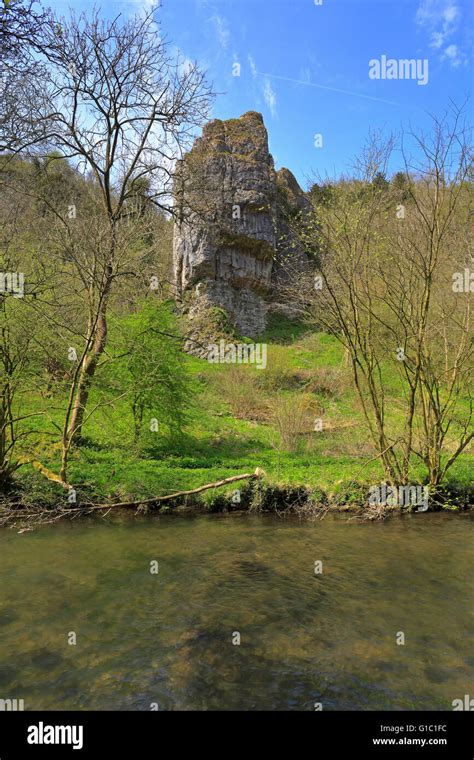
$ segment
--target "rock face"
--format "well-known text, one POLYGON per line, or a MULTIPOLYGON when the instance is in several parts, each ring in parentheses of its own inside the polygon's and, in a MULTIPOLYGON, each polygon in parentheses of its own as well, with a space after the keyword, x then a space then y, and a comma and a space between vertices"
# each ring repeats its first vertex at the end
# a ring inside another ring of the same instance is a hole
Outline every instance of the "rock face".
POLYGON ((273 159, 268 150, 268 138, 261 114, 249 111, 240 118, 226 121, 214 120, 204 127, 203 133, 181 163, 176 174, 175 195, 179 218, 175 223, 173 253, 174 280, 178 297, 186 306, 190 320, 205 320, 205 313, 217 306, 226 313, 231 326, 241 335, 256 338, 265 330, 267 302, 276 283, 284 280, 284 260, 291 232, 287 222, 287 214, 303 208, 306 200, 293 175, 285 169, 275 173, 273 159))
POLYGON ((292 227, 292 220, 299 218, 310 210, 311 205, 306 195, 302 190, 293 174, 287 168, 281 168, 276 175, 277 194, 276 215, 277 243, 275 257, 272 272, 272 281, 276 294, 281 286, 285 286, 307 266, 308 260, 307 254, 297 239, 292 227))

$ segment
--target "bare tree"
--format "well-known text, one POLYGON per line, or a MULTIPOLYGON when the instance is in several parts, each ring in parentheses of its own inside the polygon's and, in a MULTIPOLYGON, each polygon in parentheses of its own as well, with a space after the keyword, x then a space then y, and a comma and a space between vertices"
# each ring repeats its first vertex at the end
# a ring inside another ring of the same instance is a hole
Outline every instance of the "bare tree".
MULTIPOLYGON (((124 276, 121 259, 126 231, 139 211, 133 201, 143 183, 147 183, 147 201, 165 213, 172 214, 171 187, 175 161, 181 157, 196 129, 207 117, 211 93, 203 74, 196 64, 186 65, 170 56, 167 43, 161 38, 152 13, 145 18, 101 20, 95 11, 89 16, 84 14, 50 24, 43 39, 45 45, 55 53, 46 65, 38 121, 45 126, 44 146, 49 150, 53 145, 60 156, 74 163, 78 170, 88 174, 95 184, 99 209, 103 219, 95 229, 100 229, 100 244, 81 272, 82 283, 89 290, 87 326, 70 390, 63 433, 63 464, 61 477, 65 479, 67 454, 72 441, 80 436, 91 384, 107 341, 107 314, 112 292, 118 277, 124 276)), ((66 240, 75 220, 74 202, 53 209, 63 226, 66 240)))
POLYGON ((472 189, 467 186, 470 152, 460 110, 454 108, 451 114, 434 121, 431 137, 414 136, 420 157, 415 165, 408 160, 405 149, 405 200, 403 204, 385 183, 373 180, 384 175, 393 144, 372 139, 359 164, 358 179, 339 183, 325 209, 320 208, 298 225, 301 239, 319 247, 319 267, 292 291, 311 320, 317 320, 343 344, 351 361, 354 381, 367 427, 387 478, 391 483, 407 483, 414 457, 419 457, 426 466, 430 485, 437 486, 472 439, 472 392, 469 386, 469 374, 472 370, 472 329, 468 293, 453 294, 452 276, 467 254, 466 231, 472 203, 472 189), (402 392, 394 395, 394 381, 402 392))
POLYGON ((49 13, 43 9, 37 0, 2 0, 0 11, 0 48, 3 60, 15 60, 19 65, 27 60, 30 47, 41 48, 41 34, 44 24, 50 17, 49 13))
MULTIPOLYGON (((0 75, 0 152, 21 150, 27 145, 32 145, 45 134, 44 126, 37 119, 38 106, 42 95, 42 75, 45 68, 44 57, 54 58, 54 47, 47 40, 46 29, 54 23, 50 10, 44 9, 36 0, 0 0, 0 51, 2 63, 0 75)), ((4 162, 9 156, 3 156, 4 162)))
POLYGON ((456 292, 453 279, 472 258, 472 187, 468 182, 472 158, 472 146, 469 141, 469 131, 463 122, 463 110, 454 106, 439 119, 434 119, 430 136, 410 135, 417 145, 420 158, 413 162, 402 144, 406 178, 415 174, 417 183, 408 183, 408 208, 397 234, 397 247, 401 261, 405 262, 405 271, 399 273, 399 282, 403 287, 409 266, 416 279, 416 285, 408 290, 410 297, 398 306, 399 322, 404 322, 405 340, 409 349, 404 370, 411 389, 411 407, 415 415, 415 388, 419 388, 420 424, 417 445, 410 440, 414 453, 426 464, 431 485, 436 486, 472 439, 473 404, 471 379, 474 355, 472 338, 473 334, 469 287, 456 292), (443 451, 450 436, 450 445, 443 462, 443 451), (409 312, 402 308, 411 300, 409 312))

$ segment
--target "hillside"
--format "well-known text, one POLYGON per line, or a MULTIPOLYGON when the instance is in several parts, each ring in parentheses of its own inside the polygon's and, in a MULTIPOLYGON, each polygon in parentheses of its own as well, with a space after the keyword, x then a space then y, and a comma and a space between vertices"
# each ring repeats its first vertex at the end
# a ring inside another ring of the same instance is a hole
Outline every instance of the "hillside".
MULTIPOLYGON (((254 366, 214 364, 193 356, 186 357, 194 392, 191 416, 181 439, 172 440, 164 428, 155 432, 145 431, 140 446, 133 443, 133 419, 127 402, 119 401, 98 411, 86 426, 80 448, 75 449, 70 462, 70 478, 77 492, 78 505, 96 501, 150 498, 182 490, 188 490, 260 467, 265 471, 264 488, 271 488, 275 509, 283 509, 297 500, 297 494, 287 487, 309 487, 316 501, 326 502, 326 496, 337 506, 360 506, 364 501, 369 485, 383 480, 383 473, 368 441, 359 406, 353 393, 350 372, 339 345, 330 335, 308 333, 303 325, 279 318, 270 325, 265 338, 268 342, 267 366, 264 372, 254 366), (322 420, 322 430, 315 430, 315 420, 322 420)), ((65 505, 67 497, 59 486, 48 481, 29 467, 23 467, 19 475, 24 497, 30 503, 65 505)), ((458 507, 465 503, 473 464, 473 456, 465 454, 459 458, 450 472, 448 485, 458 497, 458 507)), ((231 485, 187 500, 189 504, 200 504, 211 509, 247 507, 244 485, 241 504, 229 501, 236 488, 231 485)), ((60 463, 58 447, 44 438, 35 450, 43 465, 57 473, 60 463)), ((394 378, 389 401, 392 415, 396 420, 400 407, 400 388, 394 378)), ((56 397, 50 400, 51 408, 60 408, 66 400, 56 397)), ((421 466, 413 472, 422 483, 426 475, 421 466)), ((31 404, 30 411, 41 408, 41 398, 31 404)), ((100 383, 92 402, 99 401, 100 383)))

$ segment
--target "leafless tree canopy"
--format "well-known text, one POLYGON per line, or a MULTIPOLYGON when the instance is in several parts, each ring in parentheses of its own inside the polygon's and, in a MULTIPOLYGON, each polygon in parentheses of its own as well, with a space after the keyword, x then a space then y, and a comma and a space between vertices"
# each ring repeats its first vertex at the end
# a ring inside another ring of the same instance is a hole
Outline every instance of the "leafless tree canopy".
POLYGON ((472 439, 473 402, 471 381, 473 366, 472 320, 469 292, 455 292, 452 280, 463 272, 472 249, 472 189, 469 180, 473 162, 468 130, 462 120, 462 109, 454 108, 434 123, 430 135, 404 135, 400 145, 406 168, 393 188, 384 180, 387 163, 395 145, 393 137, 383 142, 373 136, 357 166, 356 178, 335 184, 329 202, 298 222, 299 235, 308 248, 318 246, 319 254, 314 272, 307 274, 291 292, 311 322, 317 321, 339 339, 351 360, 353 376, 366 425, 387 477, 393 483, 408 483, 414 458, 422 460, 428 472, 430 485, 436 486, 472 439), (400 384, 404 400, 400 409, 391 389, 394 382, 400 384), (417 161, 409 159, 408 144, 416 146, 417 161))
MULTIPOLYGON (((147 255, 146 239, 155 240, 160 221, 173 214, 172 181, 176 161, 181 159, 197 129, 207 118, 212 93, 199 66, 171 56, 168 43, 162 37, 153 13, 128 19, 103 20, 97 11, 57 19, 50 13, 28 16, 34 5, 22 3, 2 13, 2 29, 13 61, 28 36, 29 41, 18 76, 8 80, 4 111, 0 120, 0 133, 6 166, 15 154, 38 163, 46 171, 47 193, 41 192, 41 182, 32 183, 33 191, 23 179, 16 188, 44 208, 49 222, 43 238, 48 250, 48 289, 34 306, 62 336, 74 334, 78 360, 70 380, 67 405, 61 430, 62 461, 61 480, 66 483, 68 454, 78 438, 85 420, 90 388, 108 340, 108 314, 121 281, 127 280, 132 290, 134 281, 143 280, 147 255), (75 174, 66 186, 66 196, 51 194, 54 162, 59 165, 64 178, 72 166, 75 174)), ((11 178, 7 168, 3 178, 11 191, 11 178)))

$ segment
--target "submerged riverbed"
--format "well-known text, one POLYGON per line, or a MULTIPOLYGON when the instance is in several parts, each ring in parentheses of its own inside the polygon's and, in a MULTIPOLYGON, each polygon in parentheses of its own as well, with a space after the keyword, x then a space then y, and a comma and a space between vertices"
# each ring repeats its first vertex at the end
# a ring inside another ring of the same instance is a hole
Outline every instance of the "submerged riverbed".
POLYGON ((161 709, 273 709, 314 710, 319 702, 324 710, 421 709, 452 710, 452 701, 474 692, 474 576, 474 515, 420 514, 369 525, 333 516, 311 522, 281 519, 272 515, 215 515, 180 518, 167 516, 60 524, 26 533, 0 532, 0 698, 24 699, 26 709, 76 709, 149 710, 153 703, 161 709), (321 562, 323 572, 315 575, 315 563, 321 562))

